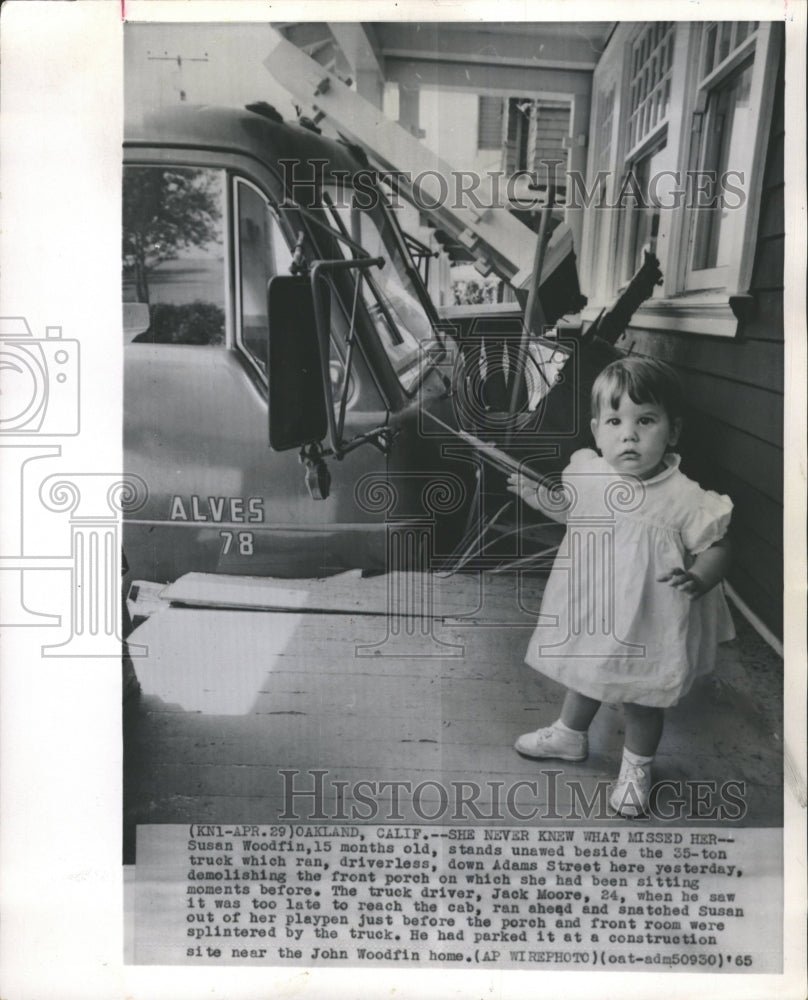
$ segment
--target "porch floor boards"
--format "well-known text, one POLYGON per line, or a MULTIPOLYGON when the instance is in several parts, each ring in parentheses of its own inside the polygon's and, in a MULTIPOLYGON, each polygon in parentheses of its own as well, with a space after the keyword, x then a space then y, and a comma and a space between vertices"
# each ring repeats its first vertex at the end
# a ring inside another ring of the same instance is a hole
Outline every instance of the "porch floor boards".
MULTIPOLYGON (((603 705, 590 731, 591 754, 585 763, 537 762, 522 758, 511 749, 516 735, 554 720, 564 691, 523 663, 541 583, 534 580, 521 609, 516 602, 514 576, 486 575, 484 625, 459 624, 456 618, 433 619, 432 632, 417 619, 401 620, 401 635, 388 635, 388 619, 377 615, 165 607, 131 635, 142 693, 125 711, 124 862, 133 863, 136 824, 205 822, 278 823, 285 809, 285 771, 296 771, 294 789, 313 789, 312 771, 324 771, 325 809, 330 818, 335 811, 334 782, 344 782, 343 822, 384 822, 386 815, 418 823, 441 811, 441 787, 461 782, 481 788, 463 817, 452 817, 451 804, 436 821, 517 824, 511 817, 489 819, 500 782, 501 810, 509 788, 513 806, 527 813, 537 806, 546 815, 552 795, 561 818, 571 809, 574 781, 590 800, 598 781, 616 776, 624 731, 621 709, 603 705), (373 783, 376 815, 352 794, 359 780, 373 783), (379 784, 399 781, 396 816, 391 790, 379 784), (424 781, 416 801, 413 790, 424 781)), ((721 649, 718 669, 666 715, 665 731, 654 768, 655 779, 746 782, 744 826, 772 826, 782 822, 782 662, 737 615, 739 637, 721 649)), ((479 590, 479 577, 455 579, 451 615, 479 590)), ((309 817, 311 798, 295 800, 301 822, 309 817)), ((568 821, 537 818, 532 825, 568 821)), ((384 595, 382 578, 374 586, 384 595)))

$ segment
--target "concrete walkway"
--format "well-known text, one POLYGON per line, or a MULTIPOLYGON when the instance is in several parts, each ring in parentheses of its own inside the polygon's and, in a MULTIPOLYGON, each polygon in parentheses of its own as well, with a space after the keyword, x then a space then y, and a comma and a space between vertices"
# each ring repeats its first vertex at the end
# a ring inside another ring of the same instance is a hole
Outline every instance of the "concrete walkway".
MULTIPOLYGON (((196 607, 170 607, 166 601, 129 639, 145 655, 134 659, 143 694, 125 709, 124 862, 133 863, 136 824, 208 822, 273 823, 284 814, 290 789, 308 791, 321 779, 324 792, 321 820, 423 821, 519 824, 518 811, 531 825, 574 823, 584 801, 594 801, 599 783, 617 774, 624 730, 621 709, 604 705, 591 728, 591 753, 585 764, 539 763, 521 758, 511 747, 516 736, 556 718, 563 690, 522 663, 538 609, 544 578, 468 575, 429 581, 434 618, 398 618, 399 635, 390 634, 388 578, 340 580, 307 588, 274 580, 274 586, 297 591, 285 604, 305 611, 238 609, 257 604, 237 592, 230 610, 199 606, 211 602, 197 591, 174 591, 196 607)), ((659 813, 645 823, 719 822, 714 807, 725 806, 724 820, 736 825, 775 826, 782 823, 782 662, 737 614, 738 639, 722 648, 718 670, 669 712, 653 776, 672 783, 659 796, 659 813)), ((314 800, 302 794, 292 802, 301 822, 310 818, 314 800)), ((627 822, 596 812, 578 823, 627 822)), ((257 605, 285 603, 265 596, 257 605)))

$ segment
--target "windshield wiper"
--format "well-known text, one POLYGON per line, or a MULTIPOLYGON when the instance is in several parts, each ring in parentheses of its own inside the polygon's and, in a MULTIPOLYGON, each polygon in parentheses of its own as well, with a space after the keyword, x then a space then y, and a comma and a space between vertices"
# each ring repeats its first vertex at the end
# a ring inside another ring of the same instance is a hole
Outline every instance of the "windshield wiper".
MULTIPOLYGON (((387 327, 392 345, 398 346, 404 343, 404 339, 391 315, 386 301, 372 277, 368 274, 365 278, 387 327)), ((329 209, 336 225, 347 242, 355 243, 348 235, 345 223, 336 209, 335 205, 328 192, 322 191, 322 197, 324 202, 329 209)))
POLYGON ((295 203, 281 203, 277 206, 279 211, 294 212, 298 213, 308 221, 314 224, 334 238, 346 243, 354 252, 357 259, 365 259, 371 256, 362 246, 351 238, 343 227, 337 228, 324 222, 310 210, 295 203))

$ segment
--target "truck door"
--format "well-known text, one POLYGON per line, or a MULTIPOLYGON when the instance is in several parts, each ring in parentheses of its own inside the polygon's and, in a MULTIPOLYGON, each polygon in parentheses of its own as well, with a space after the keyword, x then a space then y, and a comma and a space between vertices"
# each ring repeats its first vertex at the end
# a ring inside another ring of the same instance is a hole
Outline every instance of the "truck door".
MULTIPOLYGON (((209 166, 177 166, 163 162, 126 166, 124 178, 124 312, 143 318, 128 333, 125 351, 125 468, 145 483, 145 503, 125 519, 124 547, 134 578, 169 581, 189 571, 286 576, 321 576, 357 566, 383 566, 385 524, 356 504, 353 485, 366 473, 385 470, 384 458, 375 448, 361 448, 333 466, 331 496, 324 502, 310 498, 296 452, 275 453, 268 448, 266 285, 271 275, 288 273, 291 256, 288 238, 269 199, 256 182, 231 170, 209 166)), ((357 432, 384 416, 384 405, 363 363, 353 365, 346 422, 357 432)), ((344 350, 335 332, 330 366, 336 384, 345 376, 344 350)))

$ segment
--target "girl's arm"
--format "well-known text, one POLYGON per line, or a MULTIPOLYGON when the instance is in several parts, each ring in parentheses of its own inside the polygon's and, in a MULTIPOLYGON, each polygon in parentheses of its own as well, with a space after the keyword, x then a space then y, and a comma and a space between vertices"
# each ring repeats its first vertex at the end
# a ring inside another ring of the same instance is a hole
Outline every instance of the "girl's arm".
POLYGON ((513 473, 506 480, 506 486, 509 491, 514 493, 524 501, 530 507, 561 523, 566 523, 566 514, 569 504, 569 499, 561 490, 560 484, 548 487, 526 476, 513 473))
POLYGON ((716 586, 725 576, 729 565, 730 555, 730 545, 726 538, 720 540, 698 555, 688 572, 678 567, 656 578, 660 582, 667 582, 673 587, 691 599, 699 598, 716 586))

